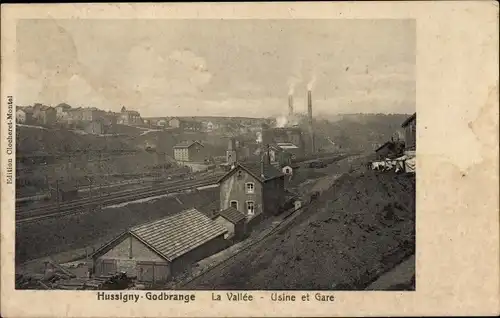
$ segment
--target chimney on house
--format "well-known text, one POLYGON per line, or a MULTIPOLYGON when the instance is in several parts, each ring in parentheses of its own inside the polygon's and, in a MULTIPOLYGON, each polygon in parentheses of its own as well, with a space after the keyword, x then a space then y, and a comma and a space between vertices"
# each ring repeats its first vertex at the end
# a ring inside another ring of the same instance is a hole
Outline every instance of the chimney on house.
POLYGON ((290 94, 288 97, 288 104, 289 112, 289 116, 293 116, 294 111, 293 108, 293 95, 290 94))
POLYGON ((271 163, 270 151, 270 147, 268 143, 266 146, 266 159, 265 164, 270 165, 271 163))
POLYGON ((260 161, 261 167, 261 176, 264 180, 265 176, 264 170, 265 166, 264 160, 265 160, 264 156, 265 156, 264 152, 262 150, 261 157, 261 163, 260 161))
POLYGON ((311 140, 311 152, 314 153, 315 153, 315 139, 313 125, 312 106, 312 95, 311 90, 308 90, 307 102, 308 104, 308 124, 309 132, 311 140))

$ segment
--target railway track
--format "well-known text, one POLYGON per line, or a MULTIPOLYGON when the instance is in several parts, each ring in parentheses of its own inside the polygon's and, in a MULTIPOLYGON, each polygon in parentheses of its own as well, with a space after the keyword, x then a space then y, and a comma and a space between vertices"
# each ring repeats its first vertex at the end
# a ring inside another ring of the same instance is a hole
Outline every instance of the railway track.
MULTIPOLYGON (((166 194, 214 184, 223 174, 207 177, 201 180, 190 180, 176 181, 161 185, 154 189, 150 187, 142 189, 133 189, 125 190, 95 197, 85 198, 60 204, 53 204, 32 208, 28 208, 16 207, 16 224, 25 223, 48 218, 58 217, 80 213, 87 211, 94 208, 118 204, 126 202, 134 201, 166 194)), ((342 155, 337 155, 339 160, 344 159, 342 155)), ((297 160, 298 163, 303 160, 297 160)))
POLYGON ((69 202, 64 204, 56 205, 21 211, 16 211, 16 224, 30 222, 48 218, 65 216, 79 213, 87 211, 93 208, 118 204, 162 195, 190 189, 214 184, 221 176, 214 176, 199 180, 188 180, 162 186, 158 188, 139 191, 136 189, 126 190, 104 196, 90 198, 69 202))

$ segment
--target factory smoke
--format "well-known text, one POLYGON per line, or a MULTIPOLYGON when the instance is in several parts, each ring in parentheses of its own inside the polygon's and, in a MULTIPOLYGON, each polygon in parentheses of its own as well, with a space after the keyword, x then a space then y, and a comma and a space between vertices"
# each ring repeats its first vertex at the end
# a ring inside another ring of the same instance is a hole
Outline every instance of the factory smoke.
POLYGON ((257 132, 256 135, 256 142, 260 144, 261 142, 262 144, 262 134, 261 132, 257 132))
POLYGON ((283 128, 287 126, 288 122, 288 118, 285 116, 280 116, 276 118, 276 127, 279 128, 283 128))
POLYGON ((288 79, 288 95, 291 96, 293 95, 295 91, 295 87, 299 84, 300 84, 302 80, 298 77, 293 76, 288 79))
MULTIPOLYGON (((307 96, 307 100, 308 120, 309 132, 311 140, 311 153, 315 153, 315 140, 313 124, 313 120, 312 99, 312 94, 311 90, 308 84, 307 96)), ((313 79, 310 83, 312 84, 311 87, 314 85, 313 79)))
POLYGON ((310 81, 308 82, 307 86, 307 90, 310 91, 313 89, 316 82, 316 76, 317 75, 313 74, 310 81))
POLYGON ((293 116, 294 114, 293 97, 293 95, 289 95, 288 98, 288 102, 289 114, 288 112, 289 117, 293 116))

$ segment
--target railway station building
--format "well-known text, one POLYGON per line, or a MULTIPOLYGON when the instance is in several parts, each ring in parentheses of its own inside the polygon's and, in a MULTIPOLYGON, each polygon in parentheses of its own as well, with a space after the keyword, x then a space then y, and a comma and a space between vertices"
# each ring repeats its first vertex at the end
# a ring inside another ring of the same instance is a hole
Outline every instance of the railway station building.
POLYGON ((232 207, 246 217, 247 229, 268 216, 279 214, 282 210, 285 199, 285 188, 284 190, 285 177, 283 173, 270 164, 269 159, 267 159, 267 163, 264 159, 261 163, 238 163, 234 164, 232 169, 219 180, 220 188, 220 211, 226 210, 232 207))

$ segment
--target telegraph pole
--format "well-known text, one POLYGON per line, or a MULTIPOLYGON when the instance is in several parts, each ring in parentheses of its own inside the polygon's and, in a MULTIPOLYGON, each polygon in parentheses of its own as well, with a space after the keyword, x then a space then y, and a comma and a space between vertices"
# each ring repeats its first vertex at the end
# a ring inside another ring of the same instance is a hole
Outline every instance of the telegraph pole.
POLYGON ((89 196, 91 199, 92 195, 92 181, 90 177, 88 176, 86 176, 86 177, 89 182, 89 196))
POLYGON ((59 181, 60 180, 56 179, 56 199, 58 212, 60 212, 60 208, 59 195, 59 181))
POLYGON ((102 206, 102 179, 101 182, 99 184, 99 210, 101 210, 102 206))

